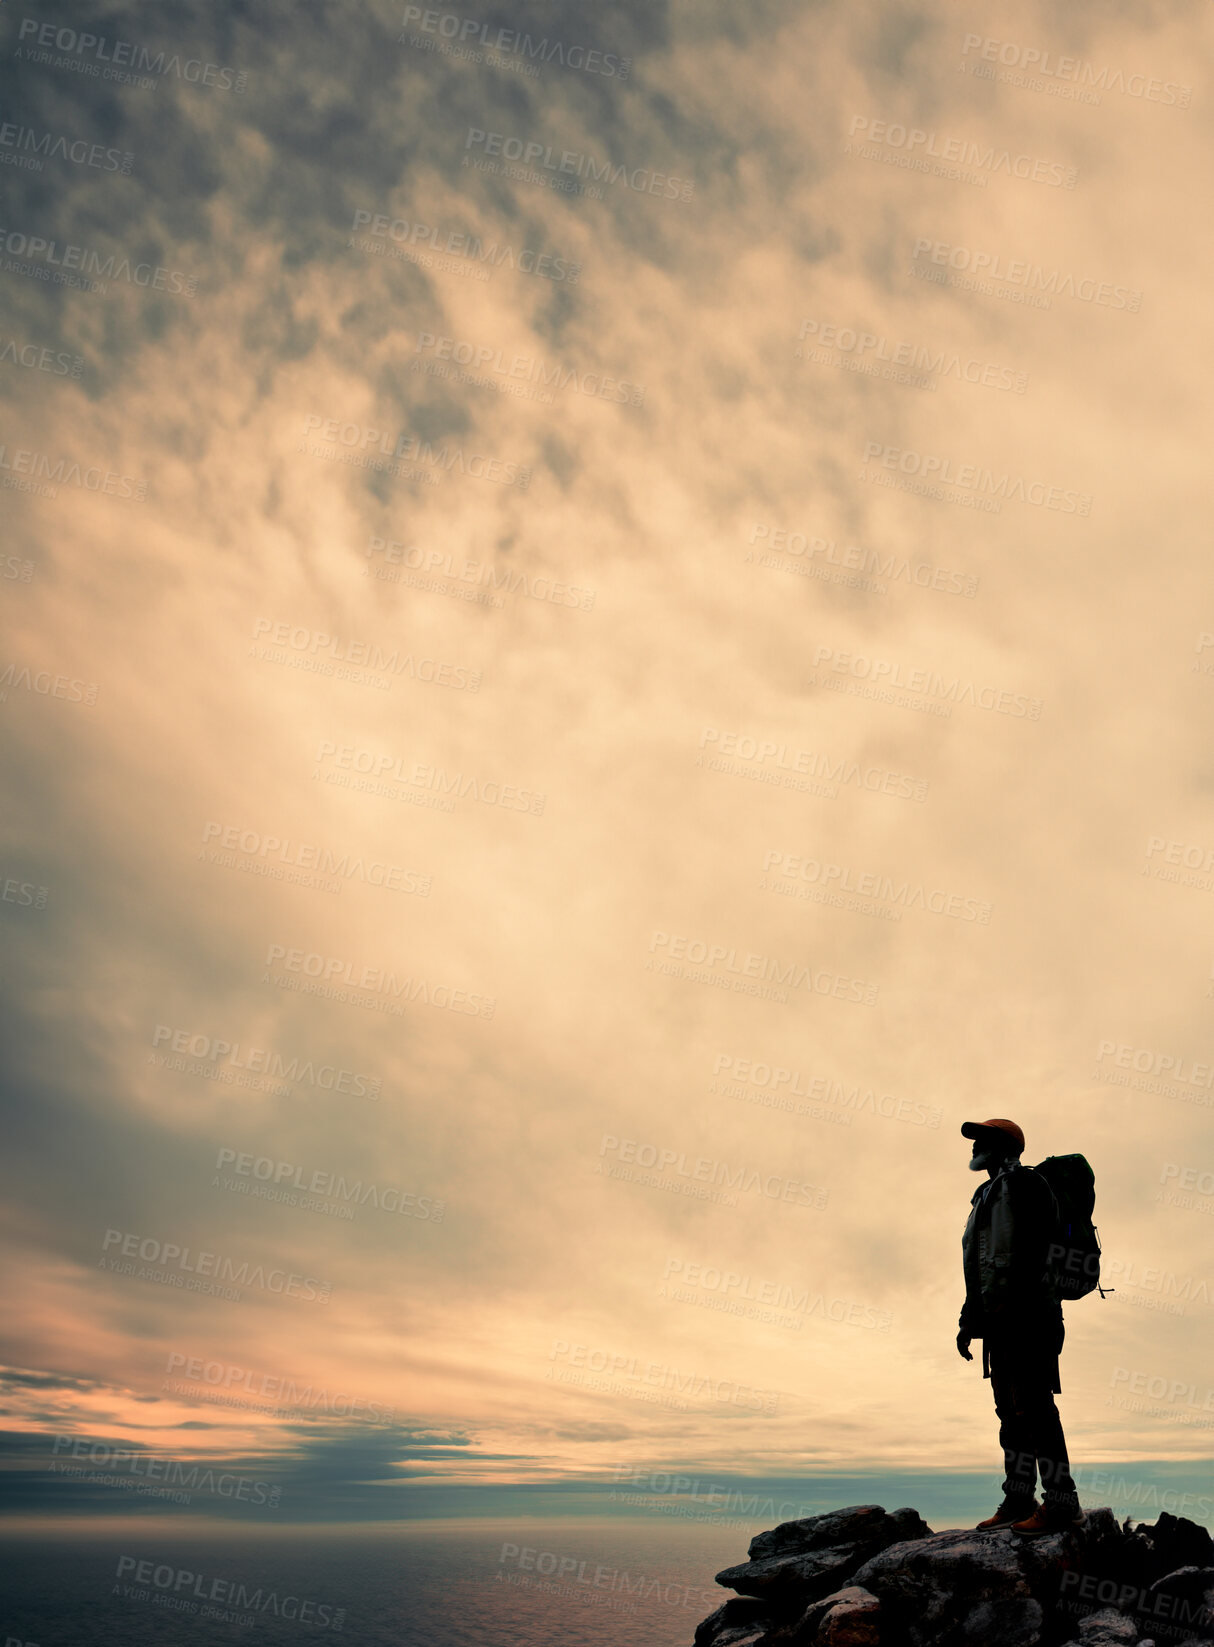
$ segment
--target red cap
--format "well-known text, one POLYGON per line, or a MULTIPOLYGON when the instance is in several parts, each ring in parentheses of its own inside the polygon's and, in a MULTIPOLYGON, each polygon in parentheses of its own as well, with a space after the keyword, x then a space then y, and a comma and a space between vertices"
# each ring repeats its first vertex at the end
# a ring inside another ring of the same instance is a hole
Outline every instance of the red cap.
POLYGON ((978 1136, 979 1132, 986 1129, 995 1129, 1004 1132, 1014 1140, 1017 1146, 1017 1153, 1022 1153, 1025 1147, 1025 1138, 1020 1126, 1011 1120, 995 1118, 982 1122, 967 1122, 962 1125, 961 1130, 962 1135, 972 1139, 978 1136))

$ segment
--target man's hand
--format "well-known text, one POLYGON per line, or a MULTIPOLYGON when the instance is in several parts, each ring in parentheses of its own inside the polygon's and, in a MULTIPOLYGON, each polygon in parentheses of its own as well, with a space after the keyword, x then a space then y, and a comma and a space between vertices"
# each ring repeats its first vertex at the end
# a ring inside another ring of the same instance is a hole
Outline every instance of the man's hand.
POLYGON ((956 1338, 956 1346, 961 1357, 967 1361, 972 1361, 973 1357, 969 1347, 972 1341, 971 1335, 963 1331, 959 1331, 956 1338))

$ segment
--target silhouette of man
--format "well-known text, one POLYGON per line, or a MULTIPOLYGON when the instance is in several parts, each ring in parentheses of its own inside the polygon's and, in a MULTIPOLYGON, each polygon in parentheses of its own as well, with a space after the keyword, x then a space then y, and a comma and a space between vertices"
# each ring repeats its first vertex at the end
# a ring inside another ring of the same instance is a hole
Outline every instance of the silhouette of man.
POLYGON ((972 1196, 972 1210, 961 1241, 966 1292, 955 1343, 964 1360, 973 1360, 969 1345, 976 1336, 983 1341, 983 1375, 991 1380, 1005 1465, 1002 1501, 994 1515, 977 1524, 980 1528, 1011 1527, 1018 1535, 1033 1536, 1082 1525, 1085 1519, 1070 1472, 1066 1443, 1053 1395, 1061 1392, 1058 1361, 1064 1338, 1062 1308, 1047 1271, 1048 1252, 1058 1215, 1054 1194, 1043 1179, 1019 1161, 1026 1143, 1020 1126, 1004 1118, 963 1124, 961 1134, 973 1141, 970 1170, 989 1174, 972 1196), (1042 1482, 1044 1506, 1035 1500, 1038 1471, 1042 1482))

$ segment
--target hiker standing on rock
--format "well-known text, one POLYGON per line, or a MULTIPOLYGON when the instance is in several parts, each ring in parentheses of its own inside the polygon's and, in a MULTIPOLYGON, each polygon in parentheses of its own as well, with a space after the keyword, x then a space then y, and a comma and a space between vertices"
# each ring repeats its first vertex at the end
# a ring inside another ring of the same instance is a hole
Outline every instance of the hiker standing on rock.
POLYGON ((1064 1340, 1062 1309, 1051 1261, 1059 1251, 1060 1206, 1046 1175, 1020 1162, 1026 1142, 1021 1127, 1006 1119, 964 1123, 960 1132, 974 1142, 969 1168, 989 1175, 975 1193, 962 1240, 965 1295, 956 1342, 961 1357, 971 1361, 970 1342, 983 1339, 983 1373, 991 1382, 1005 1463, 1004 1498, 994 1515, 978 1524, 980 1528, 1010 1527, 1018 1534, 1033 1536, 1083 1525, 1084 1517, 1070 1470, 1065 1438, 1053 1395, 1060 1393, 1059 1356, 1064 1340), (1037 1472, 1041 1474, 1045 1506, 1036 1504, 1037 1472))

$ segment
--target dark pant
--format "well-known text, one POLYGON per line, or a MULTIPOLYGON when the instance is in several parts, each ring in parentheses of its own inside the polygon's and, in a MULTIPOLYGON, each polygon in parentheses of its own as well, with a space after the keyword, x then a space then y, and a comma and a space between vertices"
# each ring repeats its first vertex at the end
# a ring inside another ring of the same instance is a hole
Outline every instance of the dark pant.
POLYGON ((1004 1495, 1032 1500, 1039 1474, 1046 1503, 1077 1505, 1077 1492, 1070 1473, 1066 1442, 1053 1394, 1059 1389, 1057 1341, 1034 1334, 991 1340, 985 1346, 1005 1463, 1004 1495))

